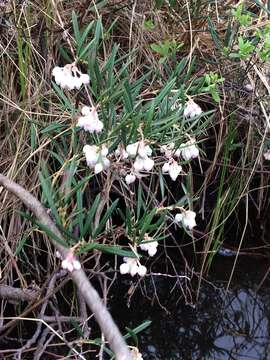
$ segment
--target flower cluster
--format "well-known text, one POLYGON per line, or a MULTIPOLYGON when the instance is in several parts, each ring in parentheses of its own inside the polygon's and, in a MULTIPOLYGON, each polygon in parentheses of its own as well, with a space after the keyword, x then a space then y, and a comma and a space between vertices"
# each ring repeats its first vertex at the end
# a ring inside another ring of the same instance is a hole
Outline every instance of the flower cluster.
POLYGON ((187 161, 188 160, 193 159, 199 156, 199 150, 196 145, 196 140, 193 138, 192 138, 186 143, 181 144, 180 148, 181 152, 181 157, 182 155, 183 159, 187 161))
POLYGON ((75 64, 68 64, 63 67, 59 67, 59 66, 53 68, 52 73, 55 79, 56 84, 57 84, 63 89, 73 90, 74 89, 80 89, 81 85, 85 84, 89 84, 90 79, 88 74, 82 74, 78 69, 75 64))
MULTIPOLYGON (((63 269, 67 269, 70 272, 81 269, 81 265, 79 261, 77 260, 72 251, 70 251, 66 258, 62 260, 62 261, 61 265, 63 269)), ((59 252, 57 250, 56 255, 57 257, 61 258, 61 256, 59 252)))
POLYGON ((182 171, 182 166, 178 164, 176 160, 173 157, 179 158, 181 154, 181 148, 175 148, 175 144, 173 142, 166 145, 162 145, 160 149, 161 153, 163 153, 168 160, 169 158, 169 161, 165 163, 162 167, 162 173, 166 174, 168 173, 174 182, 182 171))
MULTIPOLYGON (((124 161, 131 159, 129 172, 122 168, 122 173, 127 184, 132 184, 139 178, 146 175, 139 172, 143 172, 150 173, 155 164, 152 158, 152 150, 145 140, 142 139, 134 143, 130 143, 125 148, 123 144, 119 144, 114 153, 117 162, 124 161)), ((182 167, 178 162, 180 157, 186 161, 195 158, 199 156, 199 150, 196 145, 196 140, 189 137, 189 141, 177 147, 173 142, 160 146, 160 151, 167 160, 162 167, 162 172, 169 175, 174 182, 182 171, 182 167)), ((63 67, 55 67, 52 72, 56 83, 63 89, 73 90, 78 89, 84 84, 89 84, 90 80, 89 76, 80 72, 74 62, 73 64, 68 64, 63 67)), ((110 167, 111 163, 108 157, 108 148, 104 145, 100 146, 92 145, 84 145, 83 150, 87 164, 97 174, 110 167)), ((99 119, 96 107, 83 106, 81 110, 81 115, 78 119, 77 126, 92 134, 99 133, 103 130, 104 125, 99 119)), ((141 264, 138 258, 124 257, 120 269, 120 274, 129 274, 133 277, 137 274, 142 277, 146 275, 147 268, 141 264)), ((196 225, 196 213, 190 210, 181 209, 181 213, 175 215, 175 222, 180 223, 187 229, 192 230, 196 225)), ((184 117, 191 119, 202 114, 202 109, 193 100, 189 100, 183 108, 182 104, 178 102, 175 103, 174 108, 177 106, 184 111, 184 117)), ((64 260, 62 257, 62 268, 66 269, 70 272, 81 269, 81 265, 71 250, 64 260)), ((158 242, 145 235, 144 242, 139 245, 140 249, 147 252, 150 257, 154 256, 157 252, 158 242)), ((134 358, 138 360, 143 360, 140 353, 137 348, 134 352, 134 358)), ((268 158, 264 153, 266 160, 268 158)))
POLYGON ((140 264, 139 260, 136 258, 123 257, 124 262, 120 266, 120 272, 123 276, 123 274, 127 274, 129 273, 132 277, 136 275, 137 274, 142 277, 145 276, 145 275, 147 271, 146 267, 140 264))
POLYGON ((149 157, 152 155, 152 150, 148 144, 147 146, 143 140, 127 145, 126 150, 121 143, 115 151, 115 156, 121 160, 125 160, 129 158, 135 159, 133 165, 133 170, 125 176, 125 180, 128 185, 136 181, 136 179, 141 177, 140 171, 144 171, 148 172, 152 170, 154 166, 154 160, 149 157))
POLYGON ((155 255, 157 251, 158 243, 157 241, 151 241, 153 242, 146 243, 142 243, 138 246, 142 249, 141 250, 147 251, 149 256, 151 257, 155 255))
POLYGON ((164 164, 162 167, 162 173, 166 174, 167 173, 168 173, 173 181, 175 181, 180 173, 182 172, 182 166, 177 163, 172 157, 168 162, 164 163, 164 164))
POLYGON ((87 106, 85 106, 81 109, 82 117, 81 115, 78 119, 77 127, 78 126, 91 133, 95 133, 94 132, 98 133, 102 131, 103 127, 103 123, 99 120, 96 108, 94 107, 91 108, 87 106))
POLYGON ((143 140, 142 140, 135 143, 130 144, 127 146, 126 151, 130 157, 134 158, 135 156, 135 160, 133 166, 136 171, 151 171, 154 166, 154 160, 149 157, 152 155, 152 150, 148 144, 147 146, 143 140))
POLYGON ((191 98, 185 105, 184 110, 184 116, 187 118, 193 119, 194 117, 199 116, 202 112, 202 110, 199 105, 195 103, 191 98))
POLYGON ((117 148, 114 153, 116 158, 119 158, 119 160, 123 160, 128 159, 129 155, 122 144, 119 144, 117 148))
POLYGON ((83 151, 85 155, 87 164, 89 167, 94 169, 95 174, 97 174, 103 171, 104 170, 109 168, 110 164, 110 160, 106 157, 108 154, 108 148, 104 145, 100 150, 100 148, 94 145, 90 146, 91 145, 85 145, 83 149, 83 151))
POLYGON ((175 143, 173 142, 170 143, 165 145, 161 145, 160 148, 161 154, 162 152, 165 156, 165 157, 169 159, 173 157, 173 156, 179 158, 181 154, 181 150, 178 148, 179 149, 175 149, 175 143))
POLYGON ((175 215, 175 222, 184 224, 182 225, 191 231, 196 225, 196 220, 195 222, 196 214, 196 213, 190 210, 185 210, 181 213, 179 213, 175 215))

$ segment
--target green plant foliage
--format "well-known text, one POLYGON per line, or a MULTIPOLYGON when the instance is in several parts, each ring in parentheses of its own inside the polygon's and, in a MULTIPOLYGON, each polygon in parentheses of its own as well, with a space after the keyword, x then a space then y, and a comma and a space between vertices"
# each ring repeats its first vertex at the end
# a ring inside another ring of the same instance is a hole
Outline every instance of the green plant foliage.
POLYGON ((151 49, 157 53, 160 57, 159 63, 162 64, 166 61, 168 60, 168 58, 176 54, 176 53, 183 45, 182 43, 178 43, 174 40, 170 41, 171 40, 165 40, 165 41, 158 43, 154 44, 156 43, 150 45, 151 49))
POLYGON ((251 14, 248 12, 244 12, 243 5, 243 3, 240 3, 236 8, 236 9, 232 11, 233 16, 235 16, 235 17, 239 23, 240 26, 245 27, 250 25, 252 20, 251 14))

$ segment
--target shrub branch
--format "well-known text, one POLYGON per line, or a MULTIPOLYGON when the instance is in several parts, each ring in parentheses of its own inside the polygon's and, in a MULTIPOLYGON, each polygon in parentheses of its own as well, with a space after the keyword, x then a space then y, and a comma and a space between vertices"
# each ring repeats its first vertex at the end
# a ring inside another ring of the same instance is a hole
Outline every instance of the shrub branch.
MULTIPOLYGON (((107 309, 103 303, 97 292, 92 286, 83 269, 73 271, 70 275, 77 286, 90 309, 93 313, 112 350, 115 354, 117 360, 132 360, 132 358, 128 348, 118 328, 107 309)), ((50 217, 41 203, 24 188, 0 173, 0 184, 8 191, 12 193, 20 199, 33 213, 40 223, 47 227, 59 238, 63 240, 63 236, 50 217)), ((64 259, 69 254, 71 250, 54 241, 53 239, 49 239, 64 259)))

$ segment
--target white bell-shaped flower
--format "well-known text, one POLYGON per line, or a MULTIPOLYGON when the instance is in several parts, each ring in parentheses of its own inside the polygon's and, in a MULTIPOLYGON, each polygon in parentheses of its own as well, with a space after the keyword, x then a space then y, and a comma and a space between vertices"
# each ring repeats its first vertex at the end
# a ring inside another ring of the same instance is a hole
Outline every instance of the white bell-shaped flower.
POLYGON ((196 213, 190 210, 185 210, 180 214, 176 214, 175 216, 175 220, 178 224, 180 221, 183 225, 185 227, 190 230, 192 230, 196 225, 196 220, 195 222, 196 214, 196 213))
POLYGON ((101 152, 99 157, 98 160, 98 161, 95 166, 94 169, 95 174, 97 174, 109 168, 110 167, 110 163, 109 159, 108 159, 105 157, 101 155, 101 152))
POLYGON ((139 172, 140 170, 141 172, 144 168, 144 159, 143 159, 138 156, 137 156, 135 161, 133 165, 134 169, 139 172))
POLYGON ((87 164, 90 167, 94 167, 97 162, 99 156, 98 153, 98 147, 94 145, 90 146, 91 145, 86 145, 83 147, 83 151, 85 155, 87 164))
POLYGON ((191 98, 185 105, 184 110, 184 116, 188 118, 192 119, 197 116, 199 116, 202 112, 202 110, 199 105, 195 103, 191 98))
POLYGON ((81 265, 79 261, 76 258, 72 252, 70 252, 64 260, 63 258, 61 265, 63 269, 67 269, 70 273, 71 272, 75 270, 79 270, 81 269, 81 265))
POLYGON ((82 83, 83 84, 88 85, 90 81, 90 78, 88 74, 82 74, 80 75, 80 79, 82 83))
POLYGON ((104 145, 101 149, 100 153, 102 157, 106 157, 108 154, 108 148, 105 146, 104 145))
POLYGON ((135 347, 131 350, 131 354, 132 360, 143 360, 142 354, 139 352, 138 348, 135 348, 135 347))
POLYGON ((166 162, 162 167, 162 173, 164 173, 164 174, 169 172, 170 168, 170 162, 166 162))
POLYGON ((96 108, 94 107, 90 108, 86 106, 84 106, 81 111, 83 116, 79 117, 77 125, 78 126, 82 128, 86 131, 90 131, 88 132, 93 133, 95 132, 98 133, 102 131, 103 127, 103 123, 99 120, 96 108))
POLYGON ((90 115, 92 110, 89 106, 83 106, 81 110, 82 115, 85 116, 90 115))
POLYGON ((147 157, 143 158, 139 156, 137 156, 133 165, 134 169, 139 172, 140 171, 151 171, 153 169, 154 165, 154 160, 147 157))
POLYGON ((154 242, 144 243, 140 244, 139 246, 142 250, 147 251, 149 256, 151 257, 155 255, 157 251, 158 243, 157 241, 152 241, 154 242))
POLYGON ((152 150, 149 145, 144 145, 146 144, 142 141, 140 141, 139 144, 138 150, 138 154, 141 158, 145 159, 150 156, 152 155, 152 150))
POLYGON ((73 90, 74 89, 80 89, 80 87, 84 84, 89 84, 90 80, 88 74, 83 74, 80 72, 75 64, 68 64, 63 67, 58 67, 60 66, 55 67, 52 71, 52 75, 54 76, 56 84, 57 84, 63 89, 73 90))
POLYGON ((199 156, 199 150, 196 145, 196 140, 192 138, 186 143, 181 144, 180 148, 183 159, 187 161, 188 160, 195 158, 199 156))
POLYGON ((68 270, 70 272, 74 271, 73 270, 73 264, 69 261, 66 259, 64 259, 61 264, 62 268, 68 270))
POLYGON ((120 272, 122 275, 125 274, 129 273, 130 269, 130 265, 127 263, 122 263, 120 266, 120 272))
POLYGON ((108 153, 108 149, 107 147, 103 145, 101 149, 94 145, 90 146, 91 145, 85 145, 83 149, 86 158, 87 164, 89 167, 94 169, 95 174, 97 174, 109 168, 110 166, 110 160, 105 157, 108 153))
POLYGON ((137 271, 138 275, 142 277, 143 277, 145 276, 147 272, 147 268, 143 265, 139 265, 137 271))
POLYGON ((190 210, 183 212, 183 217, 182 222, 185 227, 191 230, 192 229, 196 226, 196 220, 195 222, 196 214, 196 213, 190 210))
POLYGON ((103 171, 104 169, 104 167, 102 163, 100 162, 99 162, 95 164, 94 169, 94 173, 97 174, 103 171))
POLYGON ((138 272, 138 268, 140 267, 136 264, 131 264, 130 266, 130 270, 129 272, 132 277, 134 277, 138 272))
POLYGON ((142 140, 135 143, 130 144, 126 147, 126 151, 128 155, 132 158, 136 157, 133 165, 135 172, 146 171, 148 171, 147 172, 152 170, 154 166, 154 160, 149 157, 152 155, 152 150, 148 144, 147 146, 143 140, 142 140))
POLYGON ((137 143, 128 144, 126 148, 126 150, 129 156, 134 157, 136 156, 138 150, 139 142, 135 142, 137 143))
POLYGON ((136 177, 135 174, 131 173, 132 174, 128 174, 125 176, 125 180, 128 185, 129 185, 135 182, 136 181, 136 177))
POLYGON ((177 223, 181 223, 183 218, 183 217, 182 213, 179 213, 175 215, 175 222, 177 223))
POLYGON ((175 160, 171 159, 170 161, 164 164, 162 168, 162 172, 166 174, 167 173, 169 173, 170 177, 174 182, 182 171, 182 166, 178 164, 175 160))
POLYGON ((263 155, 265 159, 266 160, 270 160, 270 150, 267 150, 267 151, 263 153, 263 155))
POLYGON ((182 166, 177 164, 176 160, 175 162, 174 160, 170 166, 169 173, 169 174, 172 180, 175 181, 180 173, 182 172, 182 166))
POLYGON ((252 92, 254 89, 253 85, 251 83, 247 83, 243 86, 244 90, 246 90, 248 92, 252 92))
POLYGON ((135 258, 133 258, 123 257, 124 263, 121 264, 119 269, 121 274, 127 274, 129 273, 132 277, 136 275, 137 274, 142 277, 143 275, 144 277, 147 271, 146 267, 140 264, 139 260, 135 258))
POLYGON ((128 145, 127 146, 126 150, 129 155, 129 156, 134 157, 138 154, 141 158, 145 158, 152 155, 152 150, 149 145, 145 145, 145 142, 142 140, 128 145))
POLYGON ((149 158, 150 157, 145 157, 143 160, 143 169, 146 171, 151 171, 153 169, 154 165, 154 160, 149 158))
POLYGON ((81 269, 81 265, 79 261, 78 260, 74 260, 73 262, 73 266, 74 270, 77 270, 81 269))

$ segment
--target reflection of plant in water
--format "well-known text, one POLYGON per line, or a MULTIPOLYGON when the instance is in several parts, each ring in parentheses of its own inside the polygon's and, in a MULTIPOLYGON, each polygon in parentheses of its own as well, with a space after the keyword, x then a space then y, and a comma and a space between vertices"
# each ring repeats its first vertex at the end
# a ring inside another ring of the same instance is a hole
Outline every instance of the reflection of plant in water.
MULTIPOLYGON (((158 332, 146 332, 141 339, 144 349, 149 355, 148 359, 165 360, 182 359, 189 360, 198 359, 209 360, 216 359, 220 360, 256 359, 266 359, 270 350, 269 335, 269 323, 268 319, 270 302, 270 291, 262 295, 258 295, 250 288, 244 288, 238 287, 226 295, 226 289, 213 286, 202 286, 200 300, 195 308, 178 304, 174 309, 170 309, 171 315, 161 312, 156 308, 148 310, 142 317, 150 316, 153 321, 152 328, 159 328, 158 332)), ((170 304, 175 298, 168 297, 168 284, 163 281, 163 295, 170 304)))

